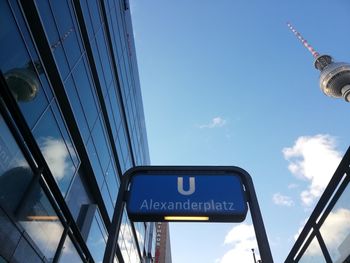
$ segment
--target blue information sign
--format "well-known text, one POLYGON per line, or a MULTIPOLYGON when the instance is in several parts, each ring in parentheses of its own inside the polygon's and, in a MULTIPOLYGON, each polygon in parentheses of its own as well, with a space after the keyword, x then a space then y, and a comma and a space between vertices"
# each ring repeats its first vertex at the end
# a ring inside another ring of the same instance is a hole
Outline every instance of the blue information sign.
POLYGON ((207 220, 213 222, 240 222, 245 219, 247 212, 247 202, 241 179, 238 175, 232 173, 220 174, 202 174, 184 173, 164 174, 136 173, 131 180, 129 194, 127 202, 127 209, 130 219, 134 221, 198 221, 207 220))

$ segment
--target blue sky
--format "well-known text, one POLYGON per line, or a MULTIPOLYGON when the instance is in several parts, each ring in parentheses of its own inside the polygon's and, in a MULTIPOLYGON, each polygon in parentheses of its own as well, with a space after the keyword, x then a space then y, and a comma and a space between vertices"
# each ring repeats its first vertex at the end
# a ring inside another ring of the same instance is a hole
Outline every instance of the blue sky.
MULTIPOLYGON (((139 71, 152 165, 230 165, 239 166, 248 171, 253 178, 275 262, 283 262, 291 248, 296 234, 310 214, 322 191, 349 145, 348 137, 350 125, 348 114, 350 105, 342 100, 327 97, 320 91, 318 82, 319 72, 313 68, 313 57, 302 45, 288 28, 285 22, 290 21, 319 53, 332 55, 336 61, 350 61, 350 19, 348 15, 350 4, 348 0, 330 1, 283 1, 183 0, 130 0, 139 71)), ((171 224, 171 240, 173 263, 199 262, 204 263, 222 263, 231 262, 239 256, 242 263, 252 262, 251 248, 255 246, 249 216, 243 224, 193 224, 181 223, 171 224)))

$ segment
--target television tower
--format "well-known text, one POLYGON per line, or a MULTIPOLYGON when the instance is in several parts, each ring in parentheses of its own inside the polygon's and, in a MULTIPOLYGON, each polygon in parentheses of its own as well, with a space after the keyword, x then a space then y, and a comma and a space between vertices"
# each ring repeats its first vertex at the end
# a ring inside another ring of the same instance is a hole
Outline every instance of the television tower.
POLYGON ((313 48, 302 36, 299 32, 295 30, 293 26, 288 22, 287 24, 289 28, 302 43, 310 52, 313 56, 315 58, 314 65, 316 69, 320 70, 320 77, 319 79, 320 83, 320 87, 324 94, 330 97, 339 98, 344 98, 346 102, 350 102, 350 64, 342 62, 334 62, 332 57, 329 55, 321 55, 316 51, 313 48))

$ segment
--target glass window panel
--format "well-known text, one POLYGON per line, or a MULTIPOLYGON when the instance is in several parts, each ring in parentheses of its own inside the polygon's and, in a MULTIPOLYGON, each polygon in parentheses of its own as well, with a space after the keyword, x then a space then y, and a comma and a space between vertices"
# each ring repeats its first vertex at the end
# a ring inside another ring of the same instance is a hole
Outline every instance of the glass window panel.
POLYGON ((59 259, 59 262, 65 263, 67 262, 74 263, 78 263, 83 262, 73 243, 70 238, 71 237, 67 237, 63 246, 62 252, 59 259))
POLYGON ((73 69, 78 60, 81 56, 82 53, 80 47, 78 43, 77 33, 73 27, 72 28, 65 32, 62 38, 63 46, 65 51, 67 55, 68 61, 71 69, 73 69))
POLYGON ((43 262, 33 248, 29 244, 27 240, 23 237, 22 237, 11 260, 11 262, 19 262, 34 263, 43 262))
POLYGON ((65 195, 73 176, 76 169, 75 168, 68 149, 66 147, 73 147, 69 142, 65 142, 58 127, 55 119, 51 111, 52 110, 47 110, 37 126, 35 128, 33 133, 37 141, 47 163, 53 175, 54 176, 63 195, 65 195))
POLYGON ((129 262, 129 258, 128 251, 127 251, 125 243, 123 238, 122 238, 118 240, 118 243, 120 250, 121 251, 124 262, 129 262))
POLYGON ((118 129, 121 124, 121 111, 119 107, 120 103, 116 94, 116 92, 114 88, 111 88, 109 91, 109 96, 112 107, 113 112, 114 114, 115 122, 117 129, 118 129))
POLYGON ((103 236, 96 220, 96 218, 94 218, 94 219, 91 226, 87 242, 87 245, 96 263, 97 262, 102 262, 104 254, 104 252, 106 244, 103 236))
POLYGON ((19 151, 19 148, 16 143, 3 119, 1 115, 0 116, 0 174, 1 174, 13 168, 16 168, 18 165, 23 163, 23 166, 28 166, 22 155, 20 155, 16 156, 19 151))
MULTIPOLYGON (((55 3, 55 1, 36 1, 37 7, 45 29, 46 34, 48 37, 51 48, 60 72, 62 79, 65 80, 68 75, 69 71, 68 63, 67 58, 63 50, 61 38, 60 38, 57 26, 53 16, 52 11, 53 10, 57 13, 57 7, 54 9, 51 8, 50 3, 55 3)), ((60 19, 68 21, 66 15, 60 17, 62 18, 60 19)))
POLYGON ((45 90, 45 91, 48 99, 50 102, 53 97, 52 89, 51 88, 48 81, 46 74, 39 72, 39 77, 44 90, 45 90))
POLYGON ((113 214, 114 210, 113 203, 112 203, 108 188, 106 184, 107 183, 104 183, 101 190, 102 195, 104 202, 105 205, 110 219, 112 219, 113 214))
POLYGON ((349 204, 350 196, 350 186, 349 183, 334 207, 322 225, 320 229, 321 234, 333 261, 337 263, 341 263, 349 256, 350 252, 350 202, 349 204))
POLYGON ((78 64, 73 73, 76 88, 88 122, 90 128, 92 129, 96 120, 98 114, 95 102, 92 84, 89 79, 86 67, 84 62, 83 60, 78 64))
POLYGON ((299 261, 299 263, 322 263, 322 262, 326 263, 326 260, 325 260, 319 244, 315 236, 314 238, 305 252, 299 261))
POLYGON ((97 32, 101 25, 101 23, 99 11, 99 5, 97 1, 98 0, 89 0, 88 3, 89 10, 95 34, 97 32))
MULTIPOLYGON (((39 175, 34 176, 22 154, 18 149, 17 145, 14 141, 10 132, 2 119, 0 119, 0 125, 1 129, 0 138, 1 146, 5 157, 11 161, 1 162, 0 175, 0 201, 2 206, 7 208, 7 211, 11 213, 14 219, 20 223, 30 237, 39 248, 42 254, 49 259, 53 258, 59 241, 63 231, 63 228, 56 213, 42 189, 39 183, 39 175), (4 141, 6 138, 6 144, 4 141)), ((19 251, 18 258, 22 255, 19 251)))
POLYGON ((24 199, 31 197, 30 202, 33 206, 40 197, 39 191, 40 189, 39 185, 36 183, 33 175, 31 170, 25 162, 22 164, 18 164, 18 166, 14 168, 10 169, 5 172, 0 174, 0 204, 15 215, 17 216, 21 209, 22 204, 24 199), (29 189, 38 193, 34 194, 29 195, 25 192, 29 189))
POLYGON ((11 6, 13 13, 13 14, 16 19, 17 24, 18 22, 18 26, 21 30, 22 36, 24 38, 24 42, 28 49, 31 56, 34 61, 36 61, 38 60, 38 56, 32 41, 32 39, 27 29, 27 25, 23 17, 22 12, 18 4, 18 2, 14 1, 11 2, 11 6))
POLYGON ((103 171, 107 170, 110 158, 110 154, 109 149, 104 130, 101 123, 100 118, 96 121, 96 123, 94 129, 93 128, 92 134, 93 140, 95 145, 98 146, 98 156, 103 171))
POLYGON ((126 210, 124 208, 122 219, 122 226, 124 227, 121 227, 121 231, 124 235, 124 231, 126 227, 128 221, 127 214, 126 210))
MULTIPOLYGON (((111 21, 112 19, 111 26, 112 30, 114 38, 113 37, 114 50, 117 50, 114 54, 116 61, 121 61, 120 58, 121 50, 122 46, 120 42, 120 33, 119 31, 117 17, 115 9, 114 9, 112 10, 111 11, 111 21)), ((120 64, 119 63, 116 65, 120 67, 120 64)), ((120 72, 120 68, 118 68, 118 72, 120 72)))
POLYGON ((122 153, 125 161, 127 159, 128 151, 128 142, 126 138, 125 132, 123 127, 121 127, 118 132, 118 136, 120 143, 122 151, 122 153))
POLYGON ((97 95, 94 84, 94 80, 93 80, 90 66, 89 62, 86 56, 84 56, 83 59, 87 74, 88 79, 91 84, 92 93, 94 94, 95 103, 96 103, 98 111, 100 111, 100 106, 99 101, 97 97, 97 95))
POLYGON ((25 45, 6 2, 0 2, 0 21, 1 27, 0 36, 0 40, 2 47, 0 50, 0 69, 3 73, 6 81, 15 98, 18 101, 23 113, 31 127, 33 126, 48 103, 39 81, 34 65, 31 61, 25 45))
MULTIPOLYGON (((107 86, 109 86, 112 80, 112 76, 111 67, 108 50, 107 51, 106 41, 103 28, 100 30, 96 36, 96 39, 98 46, 100 56, 103 67, 104 74, 107 86)), ((106 87, 103 88, 105 88, 104 92, 106 89, 106 87)))
POLYGON ((144 247, 145 235, 145 227, 143 221, 142 223, 140 222, 135 222, 134 224, 136 232, 137 240, 139 244, 139 247, 142 248, 144 247))
POLYGON ((114 167, 112 163, 110 163, 109 167, 106 173, 105 179, 107 184, 108 189, 110 193, 113 204, 114 205, 115 205, 118 193, 119 185, 119 180, 116 179, 118 175, 116 173, 114 167))
POLYGON ((135 244, 133 244, 130 255, 130 262, 132 263, 136 263, 140 262, 140 259, 138 255, 138 252, 137 252, 135 244))
MULTIPOLYGON (((27 162, 22 154, 19 150, 17 144, 13 138, 5 123, 0 115, 0 187, 0 204, 5 207, 14 214, 20 206, 21 202, 25 197, 24 193, 30 185, 33 180, 33 174, 27 162)), ((36 185, 33 189, 38 186, 36 185)))
POLYGON ((79 46, 81 51, 84 52, 85 48, 82 42, 82 38, 80 32, 80 27, 78 25, 77 16, 75 12, 75 8, 73 6, 73 1, 67 1, 69 6, 70 13, 73 21, 74 26, 77 39, 78 43, 79 46))
POLYGON ((79 130, 84 141, 85 142, 88 140, 90 133, 88 125, 79 99, 77 91, 74 85, 73 79, 70 77, 66 81, 64 86, 72 108, 73 110, 74 115, 79 128, 79 130))
POLYGON ((88 33, 89 39, 90 39, 94 36, 93 31, 92 23, 90 17, 89 11, 87 3, 87 0, 84 0, 80 1, 84 18, 85 23, 88 33))
POLYGON ((96 40, 92 40, 91 42, 91 46, 95 63, 99 79, 101 87, 102 87, 103 95, 106 89, 107 85, 104 75, 103 71, 100 56, 97 47, 96 40))
POLYGON ((79 215, 80 210, 82 206, 83 205, 92 203, 92 200, 86 187, 86 183, 83 180, 84 176, 81 169, 80 169, 78 173, 75 177, 70 190, 67 197, 67 203, 70 210, 75 220, 77 220, 79 215))
POLYGON ((132 163, 131 156, 128 154, 125 164, 125 171, 124 169, 123 173, 127 170, 132 167, 132 163))
POLYGON ((14 252, 21 237, 21 233, 3 212, 3 211, 0 207, 0 245, 1 243, 0 250, 0 254, 4 257, 9 260, 12 256, 14 252))
POLYGON ((99 226, 105 241, 107 243, 108 236, 105 225, 104 224, 101 218, 100 211, 98 210, 97 209, 98 213, 96 213, 96 217, 95 217, 99 226))
POLYGON ((119 138, 118 137, 115 141, 118 157, 119 165, 122 173, 124 173, 125 169, 125 165, 124 158, 122 154, 121 147, 119 142, 119 138))
POLYGON ((109 95, 108 94, 105 98, 105 102, 108 116, 108 119, 110 123, 113 136, 114 139, 117 135, 117 127, 115 123, 112 107, 109 99, 109 95))
POLYGON ((55 61, 58 67, 62 80, 65 80, 68 75, 69 71, 70 71, 68 65, 67 59, 62 47, 61 42, 59 42, 58 42, 56 47, 56 45, 52 47, 54 58, 55 56, 55 61))
POLYGON ((66 0, 62 1, 51 1, 52 10, 54 14, 55 19, 59 32, 61 42, 67 55, 67 57, 70 67, 73 68, 81 54, 80 46, 78 43, 76 28, 74 27, 73 22, 70 11, 69 6, 66 0))
POLYGON ((48 84, 46 77, 43 70, 43 66, 39 60, 39 57, 35 47, 34 46, 32 39, 27 28, 27 25, 22 15, 22 11, 20 9, 17 2, 12 2, 11 5, 12 9, 13 9, 16 20, 19 25, 18 27, 21 28, 21 33, 24 40, 25 45, 29 51, 32 61, 34 61, 35 66, 43 87, 45 91, 48 98, 51 99, 53 95, 51 89, 48 84))
POLYGON ((51 10, 50 3, 49 1, 42 1, 36 0, 36 5, 38 9, 41 20, 45 28, 46 34, 48 36, 49 42, 52 45, 58 42, 60 38, 57 29, 51 10))
POLYGON ((71 138, 68 133, 67 128, 61 116, 62 116, 60 111, 57 105, 55 100, 52 104, 52 109, 55 115, 56 120, 57 120, 60 130, 63 136, 70 154, 71 159, 72 159, 75 166, 77 168, 79 167, 80 161, 77 153, 71 138))
POLYGON ((34 242, 40 249, 41 253, 43 253, 47 259, 52 260, 54 256, 63 231, 63 227, 49 200, 41 188, 37 181, 36 184, 32 184, 28 190, 26 196, 22 202, 20 209, 17 209, 16 216, 20 223, 34 242))
POLYGON ((134 241, 134 238, 130 229, 130 225, 129 225, 130 223, 128 219, 128 224, 127 224, 125 229, 124 232, 124 241, 126 246, 126 250, 130 253, 131 248, 132 250, 132 245, 134 241))
POLYGON ((30 128, 34 127, 39 118, 46 108, 48 106, 48 102, 38 77, 34 69, 34 66, 30 61, 26 66, 22 68, 16 68, 5 73, 4 75, 8 85, 18 103, 19 106, 30 128))
POLYGON ((66 32, 73 27, 73 23, 71 18, 68 4, 66 0, 63 0, 59 1, 49 1, 51 6, 54 17, 59 31, 61 37, 66 32))
POLYGON ((87 149, 90 161, 98 184, 99 188, 101 188, 104 178, 102 170, 98 159, 95 147, 92 140, 90 139, 87 145, 87 149))

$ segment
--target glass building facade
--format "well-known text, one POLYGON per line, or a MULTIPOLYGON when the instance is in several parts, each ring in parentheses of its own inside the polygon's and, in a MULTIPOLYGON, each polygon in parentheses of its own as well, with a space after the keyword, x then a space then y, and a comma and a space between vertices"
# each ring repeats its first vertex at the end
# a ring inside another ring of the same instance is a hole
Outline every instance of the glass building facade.
MULTIPOLYGON (((125 171, 134 166, 149 164, 149 158, 142 102, 129 6, 128 0, 1 0, 0 5, 0 188, 0 262, 102 262, 121 179, 125 171)), ((124 211, 114 262, 136 263, 141 262, 151 262, 154 255, 154 223, 131 223, 124 211)))
POLYGON ((296 262, 303 263, 349 263, 350 261, 350 172, 350 147, 343 158, 336 171, 300 234, 288 256, 284 263, 292 263, 296 262))

